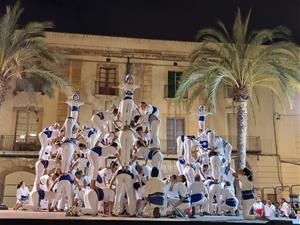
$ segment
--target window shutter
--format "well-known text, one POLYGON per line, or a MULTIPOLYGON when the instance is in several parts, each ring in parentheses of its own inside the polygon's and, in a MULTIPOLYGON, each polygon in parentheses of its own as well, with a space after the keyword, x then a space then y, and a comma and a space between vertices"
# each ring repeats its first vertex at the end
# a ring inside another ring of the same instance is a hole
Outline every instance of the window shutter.
POLYGON ((174 98, 175 94, 176 82, 175 84, 176 80, 176 72, 168 71, 168 96, 166 97, 170 98, 174 98))

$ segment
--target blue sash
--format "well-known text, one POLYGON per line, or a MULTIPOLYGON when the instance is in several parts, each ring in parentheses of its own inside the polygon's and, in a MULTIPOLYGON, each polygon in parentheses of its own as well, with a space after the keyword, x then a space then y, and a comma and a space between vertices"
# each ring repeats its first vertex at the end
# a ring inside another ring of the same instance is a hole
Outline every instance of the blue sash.
POLYGON ((128 170, 127 171, 125 170, 120 169, 119 171, 118 169, 117 175, 122 174, 127 174, 131 176, 133 180, 134 178, 134 174, 132 173, 128 170))
POLYGON ((184 137, 186 136, 182 135, 181 136, 181 141, 184 142, 184 137))
POLYGON ((51 138, 52 134, 52 131, 47 128, 42 132, 48 137, 46 138, 51 138))
POLYGON ((201 115, 200 117, 199 115, 199 121, 204 122, 205 120, 205 116, 201 115))
POLYGON ((192 194, 191 197, 191 203, 197 202, 203 199, 204 196, 203 193, 199 193, 195 194, 192 194))
POLYGON ((253 190, 246 190, 241 192, 242 194, 242 199, 245 200, 254 199, 254 197, 253 190))
POLYGON ((103 181, 102 177, 98 174, 96 180, 98 183, 103 183, 103 181))
POLYGON ((78 111, 79 109, 79 107, 77 106, 72 106, 71 109, 71 111, 78 111))
POLYGON ((148 159, 151 160, 152 160, 152 158, 159 152, 157 151, 149 151, 148 155, 148 159))
POLYGON ((63 144, 67 143, 76 144, 76 142, 74 138, 70 138, 72 139, 68 139, 64 140, 63 144))
POLYGON ((25 201, 28 200, 29 196, 27 196, 21 195, 21 201, 25 201))
POLYGON ((98 154, 98 156, 101 156, 102 154, 102 147, 98 146, 96 146, 94 147, 90 150, 98 154))
POLYGON ((87 169, 90 165, 90 162, 88 160, 86 165, 87 169))
POLYGON ((41 200, 45 199, 45 191, 43 190, 39 190, 37 191, 39 196, 39 201, 41 201, 41 200))
POLYGON ((187 137, 190 141, 191 140, 195 139, 195 136, 189 135, 185 137, 187 137))
POLYGON ((133 97, 129 96, 125 96, 123 99, 123 100, 127 100, 128 99, 133 100, 133 97))
POLYGON ((227 198, 225 202, 226 204, 227 205, 232 207, 236 207, 237 205, 236 199, 232 198, 228 199, 227 198))
POLYGON ((151 116, 158 111, 157 107, 153 106, 152 105, 152 109, 153 109, 150 115, 149 114, 149 118, 151 116))
POLYGON ((185 160, 183 159, 179 159, 181 160, 178 160, 180 164, 184 165, 185 164, 185 160))
POLYGON ((98 201, 102 201, 104 197, 104 193, 102 189, 100 188, 94 188, 93 190, 95 191, 98 197, 98 201))
POLYGON ((230 170, 230 169, 231 168, 227 167, 226 166, 224 174, 225 173, 227 176, 228 174, 230 170))
POLYGON ((70 182, 72 185, 73 181, 71 177, 69 176, 71 175, 62 175, 59 179, 59 181, 66 180, 70 182))
POLYGON ((218 156, 218 152, 214 151, 210 151, 208 155, 210 156, 208 157, 217 156, 218 156))
POLYGON ((149 194, 148 197, 150 203, 156 205, 162 206, 164 203, 164 193, 160 192, 154 192, 156 193, 149 194))
POLYGON ((89 139, 91 135, 95 134, 95 130, 94 129, 90 129, 87 136, 88 136, 89 139))
POLYGON ((41 162, 46 170, 47 166, 48 168, 49 162, 48 160, 41 160, 41 162))

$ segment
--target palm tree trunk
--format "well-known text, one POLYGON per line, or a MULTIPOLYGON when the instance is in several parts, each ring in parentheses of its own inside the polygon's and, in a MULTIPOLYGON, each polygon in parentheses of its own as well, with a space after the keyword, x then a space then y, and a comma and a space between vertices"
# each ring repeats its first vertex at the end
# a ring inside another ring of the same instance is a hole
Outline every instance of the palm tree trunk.
POLYGON ((8 81, 5 79, 1 77, 0 78, 0 108, 5 100, 5 96, 8 88, 8 81))
POLYGON ((246 159, 247 139, 247 132, 248 120, 247 105, 248 101, 247 100, 237 101, 237 147, 238 161, 238 165, 237 165, 239 169, 242 169, 246 167, 246 159))

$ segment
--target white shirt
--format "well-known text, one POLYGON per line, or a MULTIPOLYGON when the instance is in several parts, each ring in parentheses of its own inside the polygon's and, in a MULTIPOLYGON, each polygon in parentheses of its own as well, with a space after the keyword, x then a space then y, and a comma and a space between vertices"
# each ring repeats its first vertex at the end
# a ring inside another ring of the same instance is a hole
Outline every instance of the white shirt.
POLYGON ((239 184, 240 183, 241 190, 244 191, 249 190, 253 190, 253 182, 248 180, 248 177, 247 176, 238 174, 238 179, 240 180, 239 184))
POLYGON ((265 216, 270 217, 275 217, 276 211, 276 207, 272 204, 270 205, 266 204, 265 207, 265 216))
POLYGON ((230 186, 226 186, 224 189, 223 196, 223 200, 226 201, 228 199, 234 198, 235 196, 234 189, 230 188, 230 186))
POLYGON ((25 187, 21 187, 18 189, 17 190, 16 196, 18 200, 21 200, 21 196, 29 196, 29 192, 30 193, 28 188, 26 185, 25 187))
POLYGON ((259 209, 263 209, 263 203, 261 202, 255 202, 253 205, 253 209, 255 210, 259 209))
POLYGON ((208 194, 207 190, 203 183, 198 181, 194 181, 196 182, 192 183, 188 189, 188 191, 190 195, 202 193, 204 194, 208 194))
POLYGON ((148 197, 149 194, 152 194, 158 192, 165 193, 165 185, 163 181, 156 177, 152 177, 154 178, 150 178, 146 183, 144 187, 144 196, 147 197, 148 197))
POLYGON ((284 215, 284 216, 288 217, 290 212, 290 210, 288 204, 285 202, 283 202, 280 208, 280 210, 284 215))
POLYGON ((187 193, 187 189, 185 185, 181 182, 178 182, 173 186, 173 190, 176 194, 178 198, 181 197, 186 197, 188 192, 187 193))

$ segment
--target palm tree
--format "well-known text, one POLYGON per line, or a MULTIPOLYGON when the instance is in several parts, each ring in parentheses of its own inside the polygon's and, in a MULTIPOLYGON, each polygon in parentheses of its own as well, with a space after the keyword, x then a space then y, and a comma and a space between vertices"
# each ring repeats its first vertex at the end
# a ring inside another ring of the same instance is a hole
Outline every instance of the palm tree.
POLYGON ((276 96, 280 98, 278 90, 282 90, 291 104, 294 92, 300 89, 300 84, 298 51, 298 47, 294 43, 290 41, 291 33, 287 28, 280 26, 273 29, 266 29, 249 32, 248 27, 251 10, 244 20, 238 8, 231 34, 221 21, 216 22, 220 28, 204 28, 199 30, 197 34, 197 39, 202 42, 199 47, 190 53, 191 65, 185 70, 176 94, 176 99, 179 103, 188 89, 194 87, 190 100, 192 101, 201 94, 201 90, 195 86, 202 83, 207 96, 206 101, 211 107, 215 108, 218 90, 225 85, 233 89, 232 99, 237 108, 237 134, 238 164, 238 168, 244 168, 246 163, 246 150, 248 113, 247 115, 248 102, 257 98, 256 92, 257 88, 263 88, 269 90, 276 96))
POLYGON ((66 86, 67 82, 59 72, 58 73, 59 66, 62 62, 62 57, 52 48, 46 44, 43 40, 45 36, 45 29, 51 28, 54 26, 49 22, 37 23, 39 22, 31 22, 23 27, 18 27, 17 22, 23 11, 18 1, 14 6, 6 6, 6 12, 0 19, 0 108, 5 100, 5 96, 7 93, 9 83, 13 78, 19 80, 19 84, 24 86, 25 91, 33 92, 33 84, 30 78, 35 78, 35 80, 43 81, 42 84, 42 89, 46 95, 52 96, 54 86, 61 87, 61 88, 66 86))

